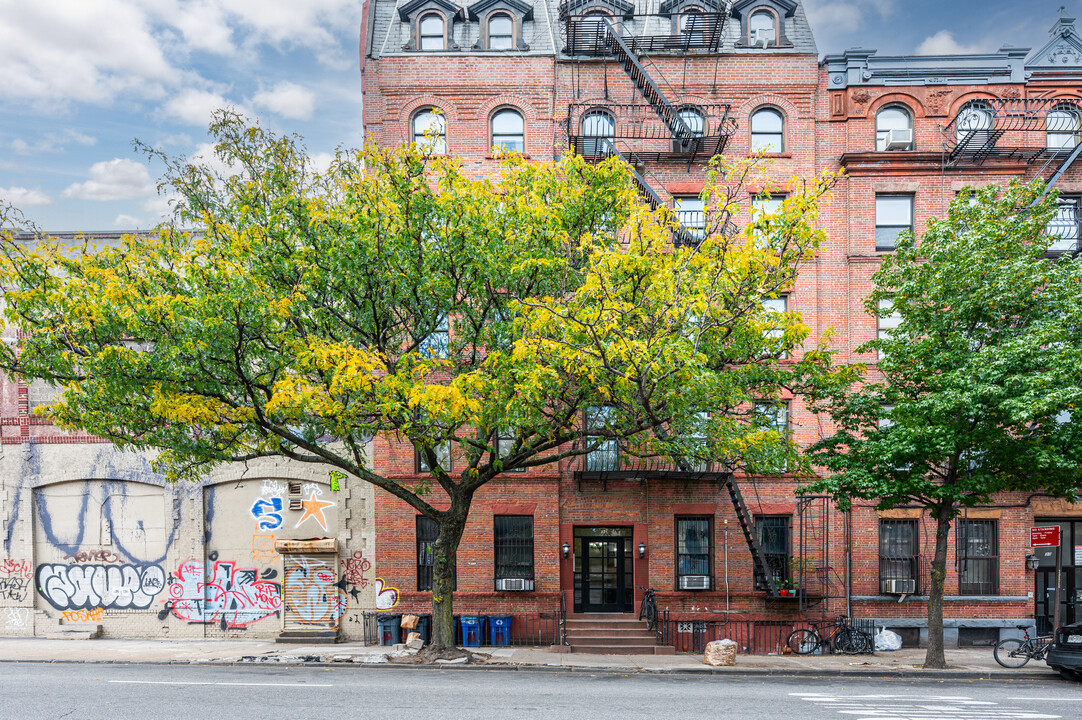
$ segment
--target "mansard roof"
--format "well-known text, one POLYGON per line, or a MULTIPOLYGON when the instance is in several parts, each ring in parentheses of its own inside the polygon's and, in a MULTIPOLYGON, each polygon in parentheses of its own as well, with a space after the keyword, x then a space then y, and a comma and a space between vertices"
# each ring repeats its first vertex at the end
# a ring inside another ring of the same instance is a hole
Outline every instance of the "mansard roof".
POLYGON ((839 54, 827 55, 823 60, 828 76, 828 89, 841 89, 851 86, 863 86, 976 85, 998 83, 1024 83, 1026 78, 1024 60, 1029 48, 1004 47, 995 53, 956 55, 896 56, 878 56, 875 49, 851 49, 839 54))
POLYGON ((464 16, 463 8, 457 4, 448 0, 411 0, 398 8, 398 12, 402 21, 408 21, 410 17, 420 10, 429 5, 444 11, 448 17, 457 20, 462 20, 464 16))
POLYGON ((513 10, 515 12, 525 20, 532 20, 534 9, 533 5, 521 0, 479 0, 468 7, 468 16, 470 20, 479 20, 485 12, 491 8, 499 6, 513 10))
POLYGON ((800 4, 794 0, 737 0, 732 4, 731 11, 732 16, 740 18, 745 10, 753 9, 757 6, 770 5, 781 12, 785 18, 793 17, 800 4))

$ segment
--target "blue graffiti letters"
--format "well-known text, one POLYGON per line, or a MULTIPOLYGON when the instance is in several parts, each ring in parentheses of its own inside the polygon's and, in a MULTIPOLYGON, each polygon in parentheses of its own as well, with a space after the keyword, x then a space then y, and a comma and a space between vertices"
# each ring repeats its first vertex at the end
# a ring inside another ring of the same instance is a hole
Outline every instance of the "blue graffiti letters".
POLYGON ((280 528, 283 523, 283 517, 281 513, 283 509, 283 501, 282 497, 274 497, 270 498, 260 498, 256 500, 251 509, 251 514, 257 521, 259 529, 266 530, 274 530, 280 528))

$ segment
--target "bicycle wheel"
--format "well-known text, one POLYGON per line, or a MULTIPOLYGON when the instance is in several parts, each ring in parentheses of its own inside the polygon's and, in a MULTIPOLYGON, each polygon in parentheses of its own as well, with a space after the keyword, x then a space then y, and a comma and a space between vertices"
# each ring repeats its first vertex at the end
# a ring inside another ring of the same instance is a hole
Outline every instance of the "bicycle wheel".
POLYGON ((794 653, 800 655, 805 655, 814 653, 820 646, 821 640, 819 635, 813 630, 801 628, 793 631, 788 637, 786 641, 786 646, 794 653))
POLYGON ((1029 652, 1030 648, 1028 642, 1024 642, 1016 638, 1010 638, 1001 641, 995 645, 993 652, 994 657, 998 664, 1007 668, 1020 668, 1027 664, 1030 658, 1029 652))
POLYGON ((847 626, 840 627, 833 638, 833 646, 835 651, 840 653, 853 654, 860 652, 862 643, 853 630, 847 626))
POLYGON ((643 605, 640 614, 640 619, 645 619, 647 623, 647 630, 655 630, 657 623, 657 607, 655 602, 649 598, 644 598, 643 605))

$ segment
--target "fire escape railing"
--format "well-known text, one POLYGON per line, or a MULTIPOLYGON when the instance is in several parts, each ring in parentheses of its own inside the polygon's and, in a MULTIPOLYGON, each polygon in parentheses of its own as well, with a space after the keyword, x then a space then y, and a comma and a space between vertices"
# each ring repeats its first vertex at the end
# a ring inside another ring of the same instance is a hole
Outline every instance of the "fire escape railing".
MULTIPOLYGON (((721 44, 725 26, 729 16, 727 11, 714 12, 704 12, 686 15, 675 23, 670 15, 624 15, 616 27, 631 50, 638 54, 683 53, 694 51, 717 52, 721 44)), ((612 52, 596 33, 594 26, 604 17, 597 15, 583 15, 567 2, 560 7, 560 19, 564 21, 566 44, 564 50, 568 55, 603 56, 608 55, 612 52)))
POLYGON ((643 104, 591 103, 576 103, 569 106, 567 123, 569 147, 578 154, 589 157, 599 153, 599 141, 603 136, 591 133, 605 132, 605 136, 615 144, 631 163, 653 161, 669 158, 686 159, 690 166, 699 157, 708 158, 723 152, 736 131, 736 123, 730 114, 729 104, 691 104, 679 106, 678 110, 694 123, 692 128, 694 139, 685 145, 673 138, 670 128, 657 116, 652 106, 643 104), (612 121, 611 129, 589 124, 590 114, 605 113, 612 121))
POLYGON ((1021 160, 1028 162, 1065 160, 1082 138, 1082 100, 1074 98, 988 98, 969 102, 962 106, 955 118, 943 128, 947 158, 950 163, 968 162, 979 165, 989 158, 1021 160))

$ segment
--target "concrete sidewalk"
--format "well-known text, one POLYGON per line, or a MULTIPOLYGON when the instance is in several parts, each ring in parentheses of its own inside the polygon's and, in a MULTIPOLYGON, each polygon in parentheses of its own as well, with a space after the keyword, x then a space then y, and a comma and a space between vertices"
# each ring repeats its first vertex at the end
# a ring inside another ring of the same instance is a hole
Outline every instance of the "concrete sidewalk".
MULTIPOLYGON (((464 665, 441 665, 436 667, 462 669, 544 669, 555 671, 638 673, 692 673, 699 674, 919 677, 958 678, 1030 678, 1055 677, 1055 673, 1042 662, 1032 661, 1022 669, 1004 669, 995 662, 990 649, 947 650, 948 671, 923 671, 924 650, 912 649, 858 656, 739 655, 734 667, 711 667, 704 664, 699 654, 656 655, 602 655, 551 653, 547 648, 502 648, 484 647, 473 650, 486 661, 464 665)), ((61 640, 34 638, 0 638, 0 662, 146 663, 290 664, 325 663, 404 667, 386 663, 390 648, 349 643, 330 645, 290 645, 264 641, 210 639, 204 640, 151 640, 129 639, 61 640)))

